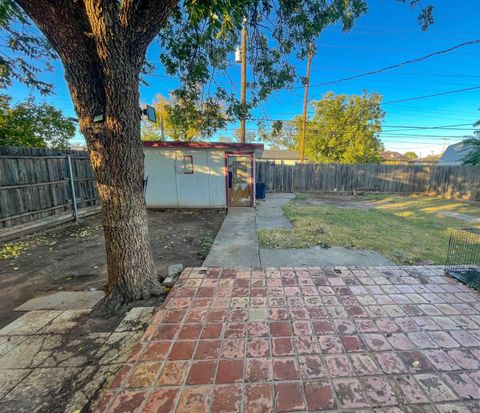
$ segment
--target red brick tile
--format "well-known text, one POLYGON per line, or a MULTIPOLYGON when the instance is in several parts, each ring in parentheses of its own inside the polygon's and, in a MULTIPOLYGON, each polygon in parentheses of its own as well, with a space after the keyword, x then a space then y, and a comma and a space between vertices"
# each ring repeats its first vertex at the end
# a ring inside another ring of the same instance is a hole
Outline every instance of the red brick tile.
POLYGON ((333 333, 334 332, 334 328, 332 324, 329 320, 325 319, 321 320, 313 320, 312 322, 313 328, 318 335, 325 334, 333 333))
POLYGON ((334 324, 337 330, 340 334, 352 334, 356 332, 356 327, 354 323, 350 320, 340 320, 336 319, 335 321, 334 319, 334 324))
POLYGON ((164 323, 180 323, 185 315, 187 311, 185 310, 171 310, 167 311, 163 320, 164 323))
POLYGON ((398 396, 401 403, 410 403, 414 404, 419 403, 427 403, 428 399, 423 391, 420 386, 411 375, 398 375, 392 377, 391 381, 392 380, 401 391, 401 394, 398 396))
POLYGON ((213 310, 208 313, 207 320, 209 322, 223 322, 226 320, 227 312, 226 310, 213 310))
POLYGON ((437 370, 442 371, 449 371, 458 370, 459 366, 449 357, 445 351, 441 350, 427 350, 423 352, 423 353, 428 360, 437 370))
POLYGON ((322 362, 321 358, 317 355, 312 355, 310 356, 298 356, 300 374, 302 379, 306 380, 311 379, 315 379, 324 378, 328 375, 325 367, 322 362))
POLYGON ((398 401, 395 395, 394 391, 386 378, 382 377, 368 377, 361 380, 364 392, 371 406, 388 406, 397 405, 398 401))
POLYGON ((183 324, 178 336, 178 339, 181 340, 197 339, 199 336, 202 329, 202 324, 198 323, 193 323, 195 324, 183 324))
POLYGON ((196 341, 191 340, 187 341, 175 341, 168 357, 171 360, 187 360, 191 359, 195 350, 196 341))
POLYGON ((216 364, 216 361, 209 361, 197 361, 193 362, 188 375, 186 382, 187 385, 212 384, 214 380, 216 364))
POLYGON ((269 312, 269 320, 276 321, 283 321, 288 320, 289 316, 288 310, 285 308, 271 308, 269 312))
POLYGON ((245 339, 224 339, 222 345, 221 354, 223 358, 238 358, 245 357, 245 339))
MULTIPOLYGON (((432 401, 437 402, 453 401, 458 399, 454 393, 442 380, 439 375, 435 374, 419 374, 414 377, 428 395, 432 401)), ((464 382, 463 388, 465 384, 464 382)))
POLYGON ((383 372, 389 374, 399 373, 403 373, 408 372, 404 364, 397 354, 393 352, 382 352, 384 353, 379 353, 375 355, 378 363, 383 372))
POLYGON ((388 335, 388 340, 391 345, 393 348, 398 350, 403 351, 411 350, 415 348, 415 346, 408 338, 404 333, 394 333, 389 336, 388 335))
POLYGON ((254 338, 247 340, 247 357, 266 357, 270 356, 270 347, 269 340, 265 338, 254 338))
POLYGON ((165 362, 159 377, 156 383, 158 385, 180 385, 184 382, 189 366, 189 362, 185 361, 175 361, 171 362, 165 362))
POLYGON ((306 409, 302 387, 300 383, 279 383, 275 385, 275 392, 276 412, 282 412, 301 411, 306 409))
POLYGON ((334 377, 339 377, 352 376, 354 375, 352 366, 351 365, 348 356, 344 355, 326 355, 325 358, 326 365, 331 376, 334 377))
POLYGON ((166 357, 172 344, 172 341, 153 341, 148 344, 144 353, 143 352, 142 360, 152 361, 155 360, 164 360, 166 357))
POLYGON ((201 386, 197 387, 186 387, 183 391, 179 403, 177 407, 176 413, 204 413, 209 411, 209 405, 212 395, 212 387, 208 386, 201 386))
POLYGON ((105 393, 100 401, 96 406, 93 411, 93 413, 106 413, 108 405, 113 398, 114 397, 114 393, 110 392, 106 392, 108 393, 105 393))
POLYGON ((228 323, 225 329, 224 336, 226 338, 241 338, 246 337, 246 324, 244 323, 228 323))
POLYGON ((461 345, 457 343, 449 333, 442 331, 434 331, 429 333, 429 334, 441 348, 447 349, 452 348, 457 348, 461 345))
POLYGON ((174 413, 177 400, 180 394, 180 391, 178 387, 172 388, 160 388, 155 390, 150 394, 146 403, 143 409, 143 413, 174 413))
POLYGON ((344 348, 340 339, 338 336, 330 335, 323 335, 318 337, 318 340, 323 353, 342 353, 344 352, 344 348))
POLYGON ((115 376, 115 377, 110 385, 110 388, 113 389, 120 388, 125 380, 130 371, 133 367, 132 365, 126 364, 120 368, 115 376))
POLYGON ((242 389, 240 385, 228 385, 214 388, 213 400, 210 412, 213 413, 236 413, 241 411, 241 399, 242 389))
POLYGON ((468 349, 453 349, 447 351, 448 356, 454 360, 461 368, 467 370, 471 369, 474 370, 479 369, 480 365, 479 361, 478 361, 468 349))
POLYGON ((369 406, 362 391, 362 386, 358 380, 354 379, 338 379, 334 381, 334 387, 339 401, 344 409, 356 409, 369 406))
POLYGON ((194 358, 198 360, 199 359, 214 359, 218 357, 219 352, 221 344, 221 340, 199 340, 197 348, 195 354, 194 358))
POLYGON ((304 388, 308 410, 310 411, 329 410, 336 408, 336 403, 333 394, 332 388, 329 383, 323 382, 319 382, 313 381, 304 383, 304 388))
POLYGON ((223 359, 219 361, 217 373, 215 381, 218 384, 241 382, 243 378, 244 366, 244 360, 223 359))
POLYGON ((273 361, 273 376, 275 380, 294 380, 298 379, 298 369, 295 358, 274 358, 273 361))
POLYGON ((254 359, 246 359, 246 365, 245 380, 249 382, 260 382, 271 381, 273 377, 272 374, 272 362, 270 358, 258 358, 254 359))
POLYGON ((353 353, 350 357, 355 371, 358 376, 367 375, 381 374, 382 372, 380 368, 377 365, 373 356, 366 353, 353 353))
POLYGON ((314 334, 312 327, 309 321, 294 321, 293 324, 293 329, 294 335, 299 336, 310 336, 314 334))
POLYGON ((363 341, 360 336, 352 335, 354 336, 341 336, 341 340, 346 351, 349 352, 354 352, 363 351, 365 348, 363 341))
POLYGON ((320 347, 316 341, 315 337, 310 337, 307 336, 303 337, 294 337, 294 343, 297 355, 318 354, 320 353, 320 347))
POLYGON ((247 326, 248 337, 268 337, 269 335, 269 326, 267 322, 249 322, 247 326))
POLYGON ((391 347, 384 335, 378 334, 364 334, 363 337, 364 340, 370 349, 374 351, 384 351, 389 350, 392 348, 391 347))
POLYGON ((285 321, 277 321, 279 322, 274 322, 270 323, 270 331, 272 336, 274 337, 291 336, 292 334, 290 323, 285 321))
POLYGON ((244 413, 271 413, 273 410, 273 393, 274 389, 272 384, 254 384, 245 386, 244 407, 244 413))
POLYGON ((161 323, 163 324, 160 324, 156 332, 153 334, 152 339, 155 340, 170 340, 174 339, 181 326, 180 324, 167 324, 161 323))
POLYGON ((274 356, 278 356, 293 355, 294 353, 292 342, 292 339, 289 337, 282 337, 280 338, 273 338, 272 341, 272 355, 274 356))
POLYGON ((210 339, 219 338, 221 335, 223 327, 223 323, 214 323, 210 324, 206 324, 202 333, 201 336, 202 339, 210 339))
POLYGON ((123 391, 118 394, 108 412, 117 413, 141 413, 140 407, 143 402, 146 393, 143 391, 123 391))
POLYGON ((143 362, 137 365, 131 373, 126 383, 126 387, 148 387, 152 385, 157 374, 161 366, 161 363, 143 362))

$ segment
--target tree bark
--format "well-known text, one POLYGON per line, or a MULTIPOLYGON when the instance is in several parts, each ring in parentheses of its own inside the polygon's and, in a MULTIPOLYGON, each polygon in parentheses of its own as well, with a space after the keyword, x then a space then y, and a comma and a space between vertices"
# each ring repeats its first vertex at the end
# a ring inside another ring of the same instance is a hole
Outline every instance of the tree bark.
POLYGON ((102 208, 102 223, 104 232, 107 257, 108 279, 105 299, 100 303, 100 308, 107 311, 113 311, 124 303, 159 295, 165 292, 155 271, 150 246, 147 212, 144 196, 144 175, 143 148, 140 137, 139 78, 147 47, 161 28, 177 1, 124 0, 119 10, 117 1, 101 0, 16 0, 45 35, 58 53, 64 66, 66 78, 82 132, 86 139, 91 163, 97 178, 97 185, 102 208))

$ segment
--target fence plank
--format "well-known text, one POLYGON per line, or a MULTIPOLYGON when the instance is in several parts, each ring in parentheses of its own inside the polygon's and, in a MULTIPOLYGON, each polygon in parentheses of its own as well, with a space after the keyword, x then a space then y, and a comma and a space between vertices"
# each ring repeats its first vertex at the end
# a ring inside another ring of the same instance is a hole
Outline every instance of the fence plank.
POLYGON ((258 181, 266 184, 267 191, 278 192, 320 192, 351 191, 355 188, 377 188, 381 192, 405 193, 422 192, 440 195, 446 198, 467 200, 480 201, 480 166, 462 165, 449 166, 437 165, 397 165, 375 164, 330 164, 298 163, 294 165, 276 164, 272 162, 258 161, 256 165, 256 174, 258 181))
POLYGON ((75 189, 80 209, 98 204, 98 197, 95 178, 86 152, 68 150, 62 151, 45 148, 23 148, 0 146, 0 229, 30 222, 52 215, 63 213, 72 209, 71 202, 71 191, 69 187, 67 162, 66 155, 72 155, 72 167, 75 180, 75 189))

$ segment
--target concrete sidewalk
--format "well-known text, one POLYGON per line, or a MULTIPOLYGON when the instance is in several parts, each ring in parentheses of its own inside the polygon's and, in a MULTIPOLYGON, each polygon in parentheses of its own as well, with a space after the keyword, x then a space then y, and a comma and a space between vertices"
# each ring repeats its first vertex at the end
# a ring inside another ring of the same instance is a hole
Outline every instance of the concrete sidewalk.
POLYGON ((269 193, 265 200, 261 200, 257 201, 256 221, 258 229, 291 229, 292 225, 291 223, 284 214, 282 208, 285 204, 295 197, 295 195, 291 193, 269 193))
POLYGON ((260 266, 259 254, 256 231, 255 212, 255 208, 229 208, 227 216, 224 221, 221 228, 216 237, 210 252, 202 266, 223 267, 237 267, 241 266, 256 267, 260 266))

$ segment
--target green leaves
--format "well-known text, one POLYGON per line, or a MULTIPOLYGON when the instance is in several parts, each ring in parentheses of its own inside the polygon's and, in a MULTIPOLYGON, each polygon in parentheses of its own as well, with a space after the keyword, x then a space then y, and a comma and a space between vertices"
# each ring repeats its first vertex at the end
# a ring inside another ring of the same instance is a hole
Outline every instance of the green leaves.
POLYGON ((50 46, 47 40, 33 28, 31 22, 20 7, 13 0, 0 0, 0 25, 3 35, 2 39, 4 48, 10 49, 5 53, 0 53, 0 87, 5 88, 11 85, 15 79, 37 90, 43 95, 47 95, 53 92, 53 85, 38 79, 39 72, 52 70, 49 61, 56 58, 56 54, 50 46))
POLYGON ((38 105, 31 99, 15 105, 11 105, 11 99, 3 95, 0 95, 0 145, 36 147, 67 148, 68 142, 75 135, 75 128, 71 121, 64 117, 62 113, 54 107, 45 103, 38 105))

